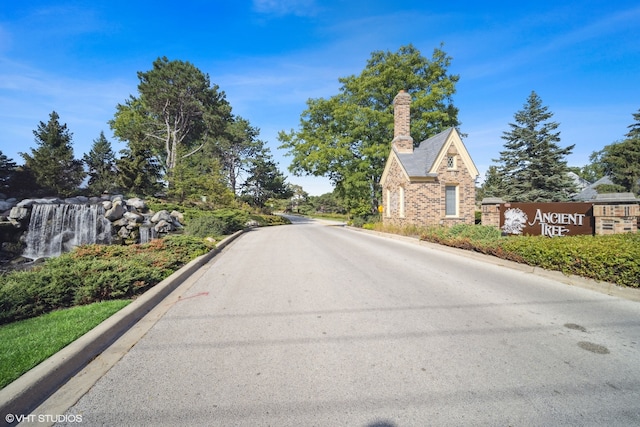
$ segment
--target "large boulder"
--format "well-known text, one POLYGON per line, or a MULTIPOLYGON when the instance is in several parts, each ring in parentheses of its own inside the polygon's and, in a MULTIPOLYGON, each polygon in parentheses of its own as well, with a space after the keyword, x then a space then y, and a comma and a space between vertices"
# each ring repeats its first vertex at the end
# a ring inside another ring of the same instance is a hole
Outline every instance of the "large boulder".
POLYGON ((133 212, 125 212, 123 216, 123 218, 130 222, 137 223, 141 223, 144 221, 144 217, 141 215, 137 213, 133 212))
POLYGON ((11 208, 11 212, 9 212, 9 221, 13 222, 15 221, 19 222, 29 218, 31 214, 31 209, 29 209, 25 207, 19 206, 14 206, 16 207, 11 208))
POLYGON ((174 223, 177 221, 178 224, 175 225, 180 225, 184 223, 184 216, 183 214, 175 210, 170 213, 170 216, 174 219, 174 223))
POLYGON ((107 210, 104 215, 109 221, 115 221, 122 218, 124 214, 126 211, 124 207, 123 206, 121 201, 115 201, 110 209, 107 210))
POLYGON ((126 205, 134 208, 138 211, 144 212, 147 208, 146 203, 145 201, 141 199, 136 197, 137 198, 131 198, 126 201, 126 205))
POLYGON ((171 221, 167 221, 163 219, 159 220, 154 227, 155 231, 159 233, 168 233, 175 230, 175 227, 171 221))
POLYGON ((167 210, 161 210, 154 214, 151 219, 151 222, 155 224, 159 223, 161 221, 165 221, 171 223, 173 222, 173 218, 167 210))

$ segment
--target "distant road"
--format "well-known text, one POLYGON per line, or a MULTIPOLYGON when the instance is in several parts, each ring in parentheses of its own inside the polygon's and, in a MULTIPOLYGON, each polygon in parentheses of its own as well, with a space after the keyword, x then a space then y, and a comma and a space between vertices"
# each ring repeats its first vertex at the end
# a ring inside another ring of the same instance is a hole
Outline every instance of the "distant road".
POLYGON ((543 426, 574 425, 585 426, 640 425, 640 303, 623 300, 424 245, 380 237, 323 222, 296 218, 293 225, 258 229, 245 234, 214 259, 180 302, 174 304, 146 335, 66 414, 82 414, 83 425, 323 426, 405 426, 450 425, 543 426))

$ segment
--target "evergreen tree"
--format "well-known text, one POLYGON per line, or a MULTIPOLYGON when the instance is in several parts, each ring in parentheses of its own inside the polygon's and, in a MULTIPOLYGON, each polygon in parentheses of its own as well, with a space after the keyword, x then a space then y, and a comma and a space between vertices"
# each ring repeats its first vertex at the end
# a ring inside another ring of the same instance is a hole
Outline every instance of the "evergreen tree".
POLYGON ((264 147, 264 143, 258 139, 259 129, 255 127, 251 126, 249 122, 241 117, 235 116, 228 124, 224 135, 218 138, 214 146, 214 155, 219 158, 229 185, 234 194, 238 192, 242 175, 247 173, 251 165, 251 159, 255 157, 264 147))
POLYGON ((181 160, 198 152, 204 147, 208 138, 217 137, 223 133, 231 114, 231 108, 217 85, 212 85, 209 76, 190 63, 182 61, 170 61, 164 56, 153 62, 153 68, 146 72, 138 72, 139 83, 138 88, 139 98, 131 96, 124 104, 117 105, 115 117, 109 123, 116 137, 127 142, 131 151, 147 150, 153 155, 166 174, 166 179, 171 188, 172 171, 181 160), (143 144, 144 148, 133 145, 143 144))
POLYGON ((89 153, 84 155, 83 160, 88 169, 89 180, 88 183, 88 190, 93 194, 100 194, 104 192, 112 192, 116 187, 116 163, 115 154, 112 150, 110 142, 106 138, 103 131, 101 132, 99 138, 94 140, 93 145, 89 153))
POLYGON ((31 155, 24 153, 20 153, 25 161, 25 167, 33 176, 37 184, 45 192, 52 192, 56 195, 67 196, 75 192, 85 176, 82 161, 74 159, 72 144, 72 135, 67 128, 66 124, 60 124, 58 115, 54 110, 50 115, 49 123, 40 122, 37 130, 33 131, 38 148, 31 150, 31 155))
POLYGON ((626 139, 620 142, 609 145, 602 150, 600 160, 604 169, 614 183, 619 186, 621 191, 627 191, 636 194, 640 193, 640 110, 632 116, 637 121, 629 126, 630 131, 626 135, 626 139))
POLYGON ((116 161, 117 175, 117 182, 119 187, 123 190, 131 194, 140 195, 153 195, 163 188, 160 182, 161 174, 161 167, 152 155, 151 151, 148 147, 144 147, 140 145, 134 145, 133 147, 120 151, 121 158, 116 161))
POLYGON ((16 175, 17 166, 15 162, 11 159, 10 159, 0 151, 0 192, 5 193, 12 191, 12 185, 14 182, 14 178, 16 175))
POLYGON ((546 106, 542 106, 542 102, 539 96, 532 91, 523 109, 515 114, 515 123, 510 123, 511 131, 505 132, 502 137, 505 141, 504 150, 500 152, 497 169, 500 185, 499 191, 501 195, 511 201, 520 202, 535 202, 566 201, 576 190, 575 185, 568 175, 569 170, 565 157, 572 152, 574 145, 563 148, 559 147, 560 133, 556 131, 560 124, 549 121, 553 115, 546 106))
POLYGON ((276 164, 273 160, 268 148, 265 148, 261 153, 253 159, 249 177, 243 184, 242 194, 249 203, 255 206, 262 208, 270 198, 278 199, 291 197, 293 194, 286 182, 286 178, 278 169, 276 164))
POLYGON ((493 165, 490 166, 485 174, 485 178, 483 183, 479 190, 476 192, 476 196, 479 202, 484 198, 491 197, 505 197, 502 193, 502 183, 500 175, 499 175, 497 166, 493 165))

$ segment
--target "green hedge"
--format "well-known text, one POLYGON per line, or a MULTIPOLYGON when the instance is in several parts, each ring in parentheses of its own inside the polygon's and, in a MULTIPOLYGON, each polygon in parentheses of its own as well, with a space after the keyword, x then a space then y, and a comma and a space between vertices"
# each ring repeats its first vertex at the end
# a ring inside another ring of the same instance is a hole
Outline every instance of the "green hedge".
POLYGON ((120 246, 89 245, 80 247, 71 252, 48 260, 43 264, 28 271, 17 271, 3 275, 0 282, 0 324, 36 316, 60 308, 106 300, 128 298, 138 295, 158 283, 191 260, 213 249, 213 245, 195 237, 179 235, 174 235, 142 245, 120 246))
POLYGON ((552 238, 540 236, 501 236, 500 230, 494 227, 475 225, 457 225, 452 227, 435 227, 425 230, 421 235, 421 239, 450 246, 472 250, 543 268, 631 287, 640 287, 640 233, 635 233, 601 236, 570 236, 559 238, 552 238))

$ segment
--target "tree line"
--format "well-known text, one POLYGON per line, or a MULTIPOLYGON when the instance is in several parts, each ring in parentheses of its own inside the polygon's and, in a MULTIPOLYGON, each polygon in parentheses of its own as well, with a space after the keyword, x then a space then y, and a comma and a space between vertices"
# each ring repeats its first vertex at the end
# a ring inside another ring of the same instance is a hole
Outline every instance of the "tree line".
POLYGON ((117 105, 114 117, 108 124, 116 137, 127 145, 117 155, 102 131, 82 159, 74 159, 72 134, 54 110, 47 123, 41 122, 33 132, 37 146, 28 153, 19 153, 25 162, 21 167, 0 152, 0 192, 27 196, 50 195, 67 196, 77 193, 84 183, 83 191, 93 194, 120 192, 144 196, 162 193, 175 200, 204 199, 219 205, 229 205, 236 197, 258 207, 263 207, 269 198, 288 198, 293 192, 278 168, 265 142, 259 139, 259 130, 242 117, 233 114, 224 92, 210 82, 209 76, 190 63, 162 57, 155 60, 151 70, 138 73, 138 94, 117 105))
MULTIPOLYGON (((233 115, 224 93, 191 63, 158 58, 150 71, 138 72, 138 94, 117 105, 114 117, 109 124, 115 136, 127 144, 117 157, 102 132, 82 161, 73 159, 70 133, 54 111, 48 123, 41 122, 34 134, 39 147, 21 155, 26 162, 21 168, 0 153, 0 192, 17 181, 31 193, 48 191, 63 195, 73 193, 87 174, 88 189, 94 193, 116 190, 145 195, 161 192, 180 200, 204 197, 223 204, 240 196, 256 206, 264 206, 270 198, 290 198, 296 203, 306 197, 304 191, 287 184, 259 133, 246 119, 233 115)), ((298 128, 279 132, 280 146, 292 159, 289 169, 293 174, 328 177, 335 188, 331 203, 355 216, 374 214, 381 198, 380 180, 393 137, 393 98, 402 89, 412 96, 411 135, 416 144, 450 127, 455 127, 464 138, 453 97, 460 77, 449 72, 452 59, 439 45, 428 59, 413 45, 405 45, 396 52, 374 51, 360 74, 339 78, 340 86, 338 93, 328 98, 309 99, 305 110, 301 114, 298 128)), ((533 90, 503 136, 503 149, 488 170, 478 195, 497 196, 513 201, 568 201, 576 190, 568 174, 571 170, 591 182, 608 175, 614 185, 601 190, 639 192, 640 168, 640 110, 632 116, 635 121, 623 141, 616 141, 591 154, 589 166, 568 167, 567 159, 576 145, 562 146, 558 123, 552 120, 553 114, 533 90)))
POLYGON ((591 154, 590 159, 591 163, 582 167, 568 167, 566 158, 572 151, 576 144, 565 147, 560 147, 559 123, 551 121, 553 114, 547 106, 543 106, 541 98, 533 90, 522 109, 515 114, 515 123, 510 123, 510 131, 503 132, 504 146, 498 159, 493 159, 496 164, 489 167, 479 193, 480 197, 499 197, 516 202, 551 202, 571 200, 577 191, 574 180, 567 173, 573 172, 582 179, 592 183, 607 175, 614 184, 604 184, 595 190, 601 193, 630 192, 637 196, 640 192, 640 110, 632 116, 636 122, 631 124, 624 140, 607 145, 602 149, 591 154))
MULTIPOLYGON (((378 202, 381 198, 380 180, 393 136, 393 98, 402 88, 412 96, 411 121, 411 136, 416 144, 450 127, 455 127, 464 138, 453 97, 460 77, 448 72, 452 59, 444 51, 442 45, 434 50, 431 58, 426 58, 412 45, 407 45, 394 52, 373 52, 361 74, 341 78, 339 93, 329 98, 310 99, 301 115, 298 129, 279 133, 279 140, 292 158, 290 169, 295 175, 311 175, 328 177, 335 186, 335 191, 346 200, 349 211, 357 215, 375 214, 378 202)), ((481 188, 476 193, 480 196, 499 196, 511 201, 568 201, 577 190, 568 174, 574 172, 591 182, 607 175, 614 184, 600 190, 638 193, 640 176, 640 110, 633 116, 636 121, 630 128, 625 140, 606 145, 602 150, 593 153, 590 159, 592 163, 583 167, 568 167, 567 160, 576 144, 562 147, 558 123, 551 120, 553 114, 533 90, 522 109, 515 114, 515 120, 503 134, 504 148, 488 170, 481 188)))

